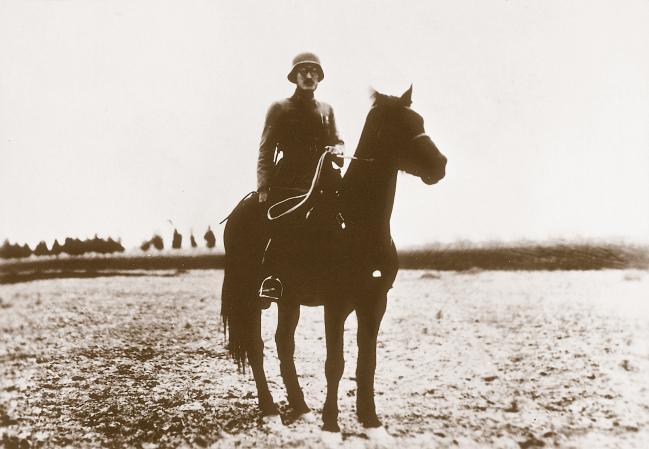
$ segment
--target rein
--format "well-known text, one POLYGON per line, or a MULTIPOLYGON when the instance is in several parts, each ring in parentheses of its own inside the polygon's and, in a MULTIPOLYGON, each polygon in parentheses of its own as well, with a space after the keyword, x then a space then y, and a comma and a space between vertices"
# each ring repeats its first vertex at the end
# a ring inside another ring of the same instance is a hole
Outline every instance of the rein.
MULTIPOLYGON (((327 153, 328 152, 324 152, 319 159, 311 185, 310 189, 307 193, 291 197, 274 204, 269 208, 267 213, 268 219, 272 221, 293 212, 306 203, 313 193, 315 185, 317 185, 324 163, 324 159, 327 153), (271 209, 288 201, 295 200, 298 199, 302 199, 297 205, 286 211, 274 217, 271 214, 271 209)), ((256 193, 255 191, 251 191, 244 196, 237 204, 237 206, 218 224, 222 224, 228 220, 236 208, 245 200, 256 193)), ((374 158, 362 158, 354 156, 338 156, 344 159, 356 160, 366 162, 374 162, 374 158)))
MULTIPOLYGON (((267 217, 271 222, 296 211, 305 204, 307 203, 314 193, 322 172, 324 165, 324 160, 329 152, 325 151, 319 158, 311 184, 307 193, 290 197, 273 204, 267 211, 267 217), (299 202, 285 211, 280 213, 277 215, 273 215, 272 210, 277 207, 284 204, 296 200, 299 202)), ((337 156, 346 159, 356 160, 366 162, 374 162, 374 159, 370 158, 362 158, 354 156, 337 156)))

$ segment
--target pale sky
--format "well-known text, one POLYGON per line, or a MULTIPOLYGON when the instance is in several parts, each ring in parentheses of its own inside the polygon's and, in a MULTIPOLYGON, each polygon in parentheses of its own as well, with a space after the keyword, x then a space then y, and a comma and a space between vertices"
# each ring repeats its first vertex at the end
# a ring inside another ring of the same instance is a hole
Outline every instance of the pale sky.
POLYGON ((326 76, 315 95, 333 106, 349 155, 354 151, 369 105, 369 87, 395 95, 414 85, 413 106, 426 120, 426 130, 449 161, 446 179, 429 188, 418 179, 401 173, 392 223, 397 247, 434 242, 574 238, 649 241, 649 0, 548 0, 372 1, 238 1, 0 0, 0 238, 33 244, 42 239, 101 236, 121 237, 128 248, 158 232, 168 237, 174 225, 185 235, 191 228, 199 238, 209 225, 220 234, 219 222, 244 194, 255 188, 255 167, 264 114, 272 101, 292 95, 293 87, 286 79, 294 54, 307 50, 320 54, 326 76))

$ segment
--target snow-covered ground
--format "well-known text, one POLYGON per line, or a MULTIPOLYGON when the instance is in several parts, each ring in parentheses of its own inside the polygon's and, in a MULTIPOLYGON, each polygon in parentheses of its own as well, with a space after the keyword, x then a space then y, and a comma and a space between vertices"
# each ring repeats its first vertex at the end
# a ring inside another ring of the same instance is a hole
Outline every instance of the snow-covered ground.
MULTIPOLYGON (((497 448, 565 447, 570 448, 649 448, 649 272, 612 270, 580 272, 441 272, 401 271, 391 295, 379 337, 376 385, 378 411, 398 447, 497 448)), ((0 286, 0 434, 6 447, 57 447, 175 447, 182 446, 226 448, 321 447, 316 424, 295 424, 287 408, 273 341, 275 307, 265 312, 263 330, 266 346, 266 368, 272 390, 284 413, 285 429, 270 432, 258 422, 254 384, 249 371, 241 375, 226 354, 219 314, 222 271, 182 272, 173 277, 150 276, 52 280, 0 286)), ((308 404, 318 413, 324 400, 324 328, 321 308, 304 308, 296 337, 296 364, 308 404)), ((340 420, 346 448, 368 446, 354 415, 355 321, 353 314, 347 322, 345 371, 340 390, 340 420)))

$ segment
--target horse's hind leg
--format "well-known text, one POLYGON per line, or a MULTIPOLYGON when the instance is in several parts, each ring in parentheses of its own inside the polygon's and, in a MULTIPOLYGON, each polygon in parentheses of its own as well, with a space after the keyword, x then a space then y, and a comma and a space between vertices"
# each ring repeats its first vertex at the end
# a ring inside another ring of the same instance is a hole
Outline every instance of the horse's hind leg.
POLYGON ((257 389, 259 406, 262 416, 268 416, 279 415, 279 411, 274 401, 269 389, 264 369, 263 358, 263 354, 264 344, 261 335, 261 310, 258 310, 252 314, 255 321, 253 328, 253 335, 249 336, 248 360, 252 370, 257 389))
POLYGON ((358 352, 358 357, 356 373, 357 387, 357 416, 360 423, 367 428, 374 428, 382 426, 381 422, 377 416, 374 398, 374 381, 376 365, 376 353, 377 337, 381 321, 386 310, 387 294, 383 294, 377 298, 366 298, 363 305, 356 309, 358 324, 357 338, 358 352))
POLYGON ((297 415, 302 415, 309 412, 310 409, 305 402, 303 392, 299 384, 298 378, 294 362, 295 342, 295 330, 299 320, 300 312, 300 306, 291 304, 280 304, 278 307, 278 322, 275 337, 280 365, 281 375, 287 391, 287 396, 289 404, 297 415))

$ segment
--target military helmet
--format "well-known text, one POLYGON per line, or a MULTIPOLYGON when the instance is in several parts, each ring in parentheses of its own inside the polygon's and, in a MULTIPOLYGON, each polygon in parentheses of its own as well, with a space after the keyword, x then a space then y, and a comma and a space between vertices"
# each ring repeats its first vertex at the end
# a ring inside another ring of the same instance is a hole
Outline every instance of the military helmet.
POLYGON ((296 83, 297 72, 297 68, 301 65, 306 64, 311 64, 316 66, 318 70, 319 74, 319 80, 321 81, 324 77, 324 73, 320 63, 320 59, 313 53, 309 52, 304 52, 299 54, 294 58, 292 62, 293 66, 290 72, 287 77, 290 82, 296 83))

